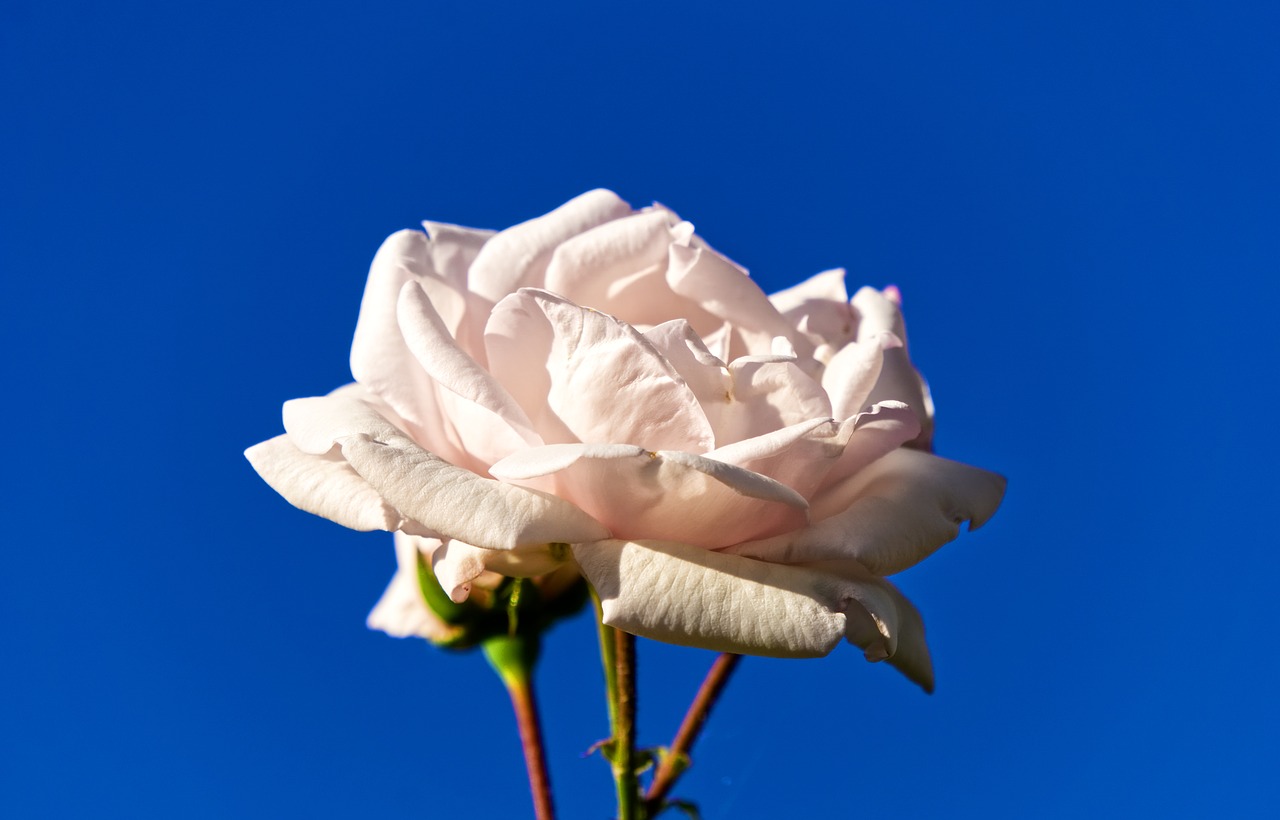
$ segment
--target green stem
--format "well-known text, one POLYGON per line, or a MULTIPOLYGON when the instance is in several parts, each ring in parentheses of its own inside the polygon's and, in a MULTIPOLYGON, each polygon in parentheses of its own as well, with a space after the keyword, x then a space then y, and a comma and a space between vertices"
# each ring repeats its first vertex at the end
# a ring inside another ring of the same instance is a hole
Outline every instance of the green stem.
POLYGON ((527 769, 536 820, 554 820, 555 815, 549 776, 532 678, 532 668, 537 655, 536 639, 513 635, 492 637, 483 643, 485 655, 507 689, 514 709, 527 769))
POLYGON ((604 624, 601 602, 597 592, 591 588, 590 593, 595 606, 599 633, 601 656, 605 679, 611 737, 605 748, 615 782, 618 806, 618 820, 641 820, 643 805, 634 763, 636 694, 635 685, 635 637, 604 624))
POLYGON ((611 730, 615 727, 618 708, 618 685, 614 629, 604 624, 601 601, 594 588, 588 588, 595 608, 599 637, 601 657, 605 680, 609 721, 611 730))
POLYGON ((640 820, 642 804, 635 762, 635 723, 636 707, 635 666, 635 640, 634 635, 615 629, 615 638, 618 699, 615 724, 613 765, 618 797, 619 820, 640 820))
POLYGON ((689 753, 713 707, 741 658, 738 654, 722 653, 713 664, 700 687, 653 779, 645 796, 645 805, 649 816, 656 816, 677 780, 690 764, 689 753))

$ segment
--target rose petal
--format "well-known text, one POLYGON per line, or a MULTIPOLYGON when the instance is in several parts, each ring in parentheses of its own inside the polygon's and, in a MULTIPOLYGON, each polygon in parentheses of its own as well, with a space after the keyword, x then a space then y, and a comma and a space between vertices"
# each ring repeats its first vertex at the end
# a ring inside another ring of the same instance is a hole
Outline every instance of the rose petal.
POLYGON ((883 456, 915 438, 920 431, 917 414, 903 403, 887 401, 876 405, 846 421, 845 426, 848 431, 842 451, 821 480, 821 487, 828 488, 857 473, 883 456))
POLYGON ((874 662, 885 660, 928 693, 934 690, 934 674, 922 618, 913 604, 889 581, 871 574, 855 561, 830 561, 805 565, 809 569, 830 574, 850 582, 850 588, 861 607, 850 607, 846 639, 863 650, 867 661, 874 662))
POLYGON ((429 555, 440 543, 438 539, 423 539, 396 533, 395 540, 398 567, 389 585, 367 618, 368 628, 382 631, 394 637, 421 637, 431 641, 443 641, 452 636, 454 629, 433 613, 423 599, 419 584, 417 558, 420 549, 424 555, 429 555))
POLYGON ((853 337, 858 322, 851 308, 845 285, 845 269, 833 269, 815 275, 799 284, 769 296, 769 300, 791 325, 801 330, 814 345, 823 344, 837 349, 848 343, 853 337))
POLYGON ((694 248, 674 244, 670 247, 667 280, 674 292, 698 304, 705 310, 749 334, 750 354, 770 351, 773 337, 784 336, 805 356, 810 356, 814 347, 778 311, 744 269, 709 248, 694 248))
POLYGON ((483 333, 493 302, 469 290, 467 286, 468 269, 487 240, 495 235, 495 231, 474 229, 445 223, 424 221, 423 225, 430 237, 429 252, 432 265, 437 274, 463 296, 465 307, 461 320, 449 327, 459 347, 474 359, 483 367, 487 365, 483 341, 483 333))
POLYGON ((430 239, 429 251, 433 269, 444 279, 460 291, 466 292, 468 271, 484 244, 498 232, 492 230, 478 229, 432 221, 423 221, 422 225, 430 239))
POLYGON ((415 282, 407 282, 401 290, 398 306, 398 318, 407 346, 427 374, 450 393, 439 397, 444 409, 461 439, 465 451, 487 465, 524 446, 543 443, 523 410, 502 385, 457 345, 424 292, 415 282))
POLYGON ((862 412, 868 405, 868 400, 880 376, 886 351, 902 347, 902 342, 891 333, 884 331, 872 335, 862 342, 852 342, 837 351, 829 361, 822 375, 821 383, 831 400, 834 415, 838 418, 847 418, 862 412))
MULTIPOLYGON (((733 385, 732 378, 725 363, 710 351, 700 336, 686 319, 676 319, 656 326, 643 333, 655 348, 675 369, 693 393, 714 431, 726 427, 721 415, 732 399, 733 385)), ((718 436, 716 444, 721 443, 718 436)))
POLYGON ((471 590, 471 583, 485 572, 495 572, 506 577, 532 577, 549 573, 565 561, 567 552, 562 545, 557 549, 546 543, 512 550, 495 550, 478 547, 456 540, 447 540, 431 554, 432 570, 441 586, 453 601, 460 603, 466 600, 471 590))
POLYGON ((848 438, 847 434, 841 438, 840 425, 828 418, 819 418, 796 424, 759 436, 730 444, 708 453, 707 457, 737 466, 767 476, 792 488, 806 498, 820 485, 827 472, 839 457, 848 438))
POLYGON ((903 660, 914 679, 928 690, 933 683, 920 664, 918 614, 891 585, 878 578, 856 576, 847 566, 834 571, 774 564, 711 551, 678 542, 610 540, 572 546, 575 560, 601 599, 604 623, 632 634, 673 643, 719 651, 779 657, 813 657, 828 654, 842 637, 863 648, 869 661, 893 657, 903 646, 902 637, 909 635, 913 646, 903 660))
POLYGON ((559 245, 572 237, 598 225, 631 214, 631 207, 611 191, 597 189, 579 196, 547 214, 504 230, 488 241, 483 247, 470 268, 468 288, 495 303, 524 286, 540 286, 552 254, 559 245))
POLYGON ((704 452, 712 448, 714 440, 709 424, 694 395, 675 370, 638 331, 626 324, 545 291, 527 289, 508 297, 496 306, 485 335, 493 373, 524 408, 547 443, 578 441, 591 443, 620 442, 651 448, 704 452))
POLYGON ((832 409, 825 391, 794 362, 785 358, 755 356, 736 359, 728 365, 730 392, 718 400, 724 405, 706 415, 716 417, 715 438, 718 447, 817 418, 832 418, 832 409))
POLYGON ((660 265, 664 270, 669 247, 673 240, 673 230, 668 212, 658 210, 645 210, 604 223, 569 239, 554 250, 546 272, 545 289, 562 296, 580 305, 601 309, 609 299, 609 287, 613 281, 660 265))
POLYGON ((268 484, 295 507, 359 531, 385 530, 392 531, 406 527, 413 529, 421 526, 408 520, 389 504, 336 452, 319 455, 304 453, 291 443, 287 435, 280 435, 247 449, 244 454, 253 467, 268 484))
POLYGON ((922 427, 916 444, 927 449, 932 433, 932 406, 925 383, 910 361, 909 347, 899 304, 874 288, 864 287, 857 292, 850 303, 860 318, 857 336, 858 343, 864 343, 879 334, 888 332, 903 341, 903 347, 884 350, 882 367, 876 384, 864 401, 868 403, 877 403, 890 400, 904 402, 916 412, 922 427))
POLYGON ((911 449, 896 449, 850 479, 845 490, 854 500, 845 510, 797 531, 728 547, 724 552, 788 564, 851 558, 877 576, 895 574, 917 563, 957 536, 962 523, 968 519, 971 531, 981 526, 995 511, 1003 496, 1006 480, 999 475, 911 449))
POLYGON ((401 288, 408 282, 421 280, 427 274, 426 237, 419 232, 405 230, 392 235, 380 247, 373 261, 363 297, 350 356, 351 372, 357 381, 376 394, 404 420, 414 437, 445 457, 462 460, 466 456, 453 442, 453 435, 438 405, 435 385, 406 346, 397 318, 397 303, 401 288))
POLYGON ((436 533, 490 549, 508 549, 542 543, 591 541, 609 536, 605 528, 568 502, 547 494, 486 479, 452 465, 423 449, 361 401, 340 395, 289 401, 284 408, 285 427, 292 442, 305 452, 325 452, 338 443, 349 464, 392 506, 436 533))
POLYGON ((757 536, 751 533, 778 532, 804 525, 806 501, 795 491, 767 477, 718 461, 678 451, 651 451, 628 445, 558 444, 522 451, 492 466, 491 473, 509 480, 522 480, 550 474, 555 476, 557 495, 574 502, 623 538, 677 538, 710 549, 757 536))
POLYGON ((813 657, 827 654, 845 633, 845 619, 840 582, 832 577, 804 569, 770 564, 713 552, 685 544, 655 541, 637 542, 610 540, 573 546, 573 555, 602 600, 604 623, 637 635, 683 645, 722 651, 780 657, 813 657))

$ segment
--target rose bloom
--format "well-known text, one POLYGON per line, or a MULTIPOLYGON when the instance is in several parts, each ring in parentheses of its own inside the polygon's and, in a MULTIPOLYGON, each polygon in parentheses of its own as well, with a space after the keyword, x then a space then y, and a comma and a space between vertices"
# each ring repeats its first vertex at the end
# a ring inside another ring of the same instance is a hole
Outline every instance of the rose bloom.
POLYGON ((432 222, 387 238, 373 260, 351 349, 353 383, 326 395, 284 404, 284 434, 252 447, 245 454, 259 474, 291 504, 353 529, 395 531, 399 568, 369 623, 392 634, 439 639, 448 628, 427 608, 418 586, 418 553, 424 554, 445 591, 457 602, 502 576, 584 575, 602 598, 604 622, 636 635, 713 650, 784 657, 823 656, 845 637, 872 661, 886 660, 928 691, 933 675, 920 614, 885 577, 912 566, 957 535, 963 521, 976 529, 994 513, 1004 493, 1003 477, 930 454, 932 410, 927 388, 909 360, 898 291, 863 288, 849 298, 839 269, 767 297, 745 271, 708 246, 687 222, 662 205, 634 210, 612 192, 596 189, 543 216, 497 233, 432 222))

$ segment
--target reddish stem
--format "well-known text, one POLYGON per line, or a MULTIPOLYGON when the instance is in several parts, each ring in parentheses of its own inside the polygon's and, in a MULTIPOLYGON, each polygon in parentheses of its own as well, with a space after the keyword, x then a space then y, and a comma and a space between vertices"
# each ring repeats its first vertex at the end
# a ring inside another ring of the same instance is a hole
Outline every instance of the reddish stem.
POLYGON ((722 653, 713 664, 700 687, 681 724, 667 754, 659 766, 645 796, 646 806, 650 817, 656 814, 678 778, 688 766, 687 761, 689 753, 712 709, 741 658, 737 654, 722 653))
POLYGON ((534 807, 536 820, 554 820, 555 814, 539 719, 534 696, 532 680, 527 676, 514 676, 507 683, 515 714, 523 749, 534 807))

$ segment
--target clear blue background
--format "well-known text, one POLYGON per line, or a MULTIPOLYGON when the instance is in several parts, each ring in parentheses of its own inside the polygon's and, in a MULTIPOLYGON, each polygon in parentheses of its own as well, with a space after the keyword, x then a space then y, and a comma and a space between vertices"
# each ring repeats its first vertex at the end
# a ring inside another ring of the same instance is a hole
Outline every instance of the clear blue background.
MULTIPOLYGON (((1276 811, 1280 669, 1276 659, 1276 322, 1280 260, 1280 4, 1200 2, 458 3, 54 3, 8 0, 0 8, 0 258, 6 379, 3 562, 0 578, 0 814, 10 817, 516 817, 529 809, 505 694, 482 661, 367 631, 362 623, 394 567, 389 536, 353 533, 290 508, 255 477, 240 451, 279 431, 279 403, 340 385, 368 262, 384 235, 426 218, 499 228, 541 213, 589 187, 610 186, 635 204, 668 203, 772 290, 840 264, 853 282, 902 287, 915 358, 934 386, 941 454, 1007 473, 1010 493, 995 520, 899 578, 927 618, 939 681, 932 698, 847 646, 818 662, 746 661, 714 716, 679 793, 701 802, 707 817, 1264 817, 1276 811)), ((580 754, 607 731, 591 623, 580 618, 553 632, 539 679, 563 818, 603 818, 613 808, 606 764, 580 754)), ((711 656, 648 643, 641 653, 641 742, 666 743, 711 656)))

